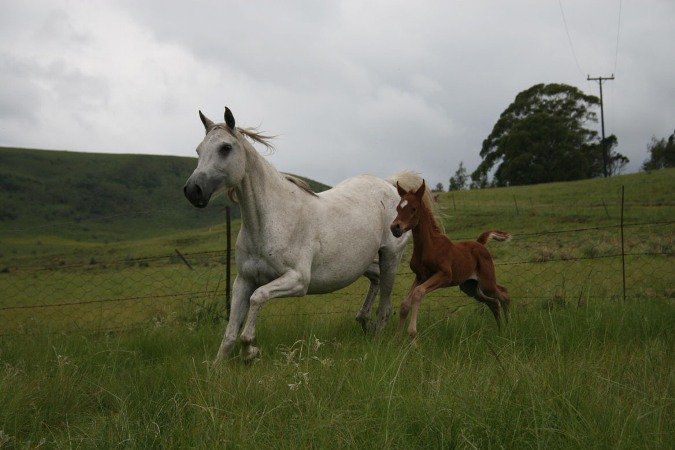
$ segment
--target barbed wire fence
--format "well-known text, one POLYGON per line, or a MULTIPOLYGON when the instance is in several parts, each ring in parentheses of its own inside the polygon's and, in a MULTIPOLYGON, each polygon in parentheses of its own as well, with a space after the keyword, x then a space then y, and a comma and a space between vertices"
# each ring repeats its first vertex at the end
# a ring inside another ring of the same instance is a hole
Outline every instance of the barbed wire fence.
MULTIPOLYGON (((66 253, 30 259, 18 259, 0 269, 0 334, 41 332, 112 331, 182 323, 192 327, 225 321, 229 309, 231 277, 235 271, 231 249, 231 223, 228 209, 226 224, 226 241, 224 249, 206 251, 185 251, 175 248, 158 255, 120 258, 91 257, 87 260, 69 260, 66 253)), ((538 305, 549 308, 570 306, 581 307, 598 300, 625 300, 675 297, 672 242, 675 220, 651 220, 624 222, 624 203, 622 194, 620 221, 612 224, 515 233, 510 243, 489 244, 496 263, 499 282, 507 286, 515 307, 538 305)), ((263 308, 261 322, 292 320, 299 317, 328 316, 355 317, 367 290, 367 280, 363 279, 344 289, 333 293, 272 301, 263 308)), ((423 303, 422 314, 448 314, 476 303, 456 289, 445 289, 430 294, 423 303)), ((410 248, 399 269, 392 301, 395 311, 414 277, 407 265, 410 248)), ((475 239, 475 236, 450 236, 456 240, 475 239)))

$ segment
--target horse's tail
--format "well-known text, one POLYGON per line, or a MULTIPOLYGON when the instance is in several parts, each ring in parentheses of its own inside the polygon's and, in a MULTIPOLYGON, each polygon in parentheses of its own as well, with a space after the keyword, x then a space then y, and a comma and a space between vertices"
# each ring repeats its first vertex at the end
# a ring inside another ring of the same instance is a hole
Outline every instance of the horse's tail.
POLYGON ((484 232, 477 238, 477 242, 478 242, 484 245, 489 241, 487 240, 493 239, 496 241, 506 241, 510 239, 511 235, 507 232, 496 230, 489 230, 484 232))
MULTIPOLYGON (((417 190, 422 184, 424 180, 420 175, 414 172, 405 170, 397 173, 387 178, 388 182, 395 186, 398 184, 401 188, 407 191, 417 190)), ((431 211, 433 216, 436 221, 436 224, 442 232, 444 232, 444 228, 438 214, 435 201, 428 184, 425 187, 425 191, 422 199, 425 206, 431 211)))

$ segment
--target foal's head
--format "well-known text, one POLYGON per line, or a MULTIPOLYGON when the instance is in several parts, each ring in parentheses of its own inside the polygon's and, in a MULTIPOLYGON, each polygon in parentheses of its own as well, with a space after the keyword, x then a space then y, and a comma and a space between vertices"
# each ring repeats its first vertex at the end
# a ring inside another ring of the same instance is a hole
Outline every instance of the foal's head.
POLYGON ((424 208, 424 195, 426 190, 426 186, 423 179, 421 186, 416 190, 407 191, 401 187, 397 182, 396 186, 401 200, 397 207, 397 215, 390 227, 392 234, 396 237, 400 237, 406 232, 415 227, 419 224, 419 215, 422 208, 424 208))
POLYGON ((197 148, 198 160, 196 169, 188 179, 184 187, 184 193, 187 198, 194 206, 202 208, 206 206, 214 193, 222 189, 237 186, 241 181, 246 171, 246 150, 235 125, 235 119, 229 108, 225 108, 224 123, 216 124, 208 118, 200 111, 199 115, 205 129, 206 135, 197 148))

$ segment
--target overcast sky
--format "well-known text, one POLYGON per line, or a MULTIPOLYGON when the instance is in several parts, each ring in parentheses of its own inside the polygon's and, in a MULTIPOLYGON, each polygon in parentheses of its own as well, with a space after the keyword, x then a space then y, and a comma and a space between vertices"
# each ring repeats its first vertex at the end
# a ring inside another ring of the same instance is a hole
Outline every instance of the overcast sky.
POLYGON ((623 1, 618 45, 619 1, 561 1, 573 45, 571 49, 558 1, 368 2, 184 2, 131 0, 126 2, 49 2, 1 1, 0 23, 0 145, 106 152, 192 155, 204 132, 196 111, 201 108, 212 119, 221 122, 224 105, 231 107, 239 126, 256 126, 278 136, 276 153, 268 158, 281 170, 298 173, 332 184, 352 175, 367 172, 383 176, 407 167, 422 173, 431 182, 446 181, 462 160, 472 171, 479 162, 479 149, 498 117, 519 91, 539 82, 565 82, 597 95, 597 84, 585 82, 585 75, 617 75, 605 90, 607 131, 619 137, 619 151, 630 157, 629 171, 637 170, 646 156, 646 146, 652 136, 665 137, 675 129, 675 1, 623 1))

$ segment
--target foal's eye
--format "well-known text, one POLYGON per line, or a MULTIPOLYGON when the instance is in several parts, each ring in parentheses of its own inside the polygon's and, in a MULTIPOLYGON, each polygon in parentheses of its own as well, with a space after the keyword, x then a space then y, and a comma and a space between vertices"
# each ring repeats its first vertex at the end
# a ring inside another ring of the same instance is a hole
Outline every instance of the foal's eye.
POLYGON ((231 151, 232 150, 232 146, 229 144, 224 144, 220 146, 219 151, 221 154, 225 155, 231 151))

